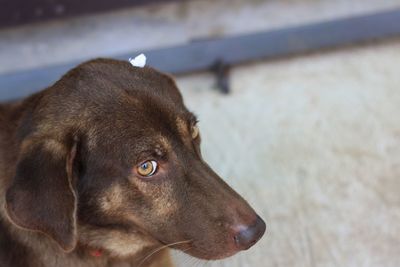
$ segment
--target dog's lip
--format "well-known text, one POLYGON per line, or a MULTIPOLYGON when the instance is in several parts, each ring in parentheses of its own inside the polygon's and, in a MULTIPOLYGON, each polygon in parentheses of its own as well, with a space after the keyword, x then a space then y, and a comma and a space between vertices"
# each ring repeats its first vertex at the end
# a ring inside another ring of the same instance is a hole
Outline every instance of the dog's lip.
POLYGON ((190 249, 182 251, 188 254, 200 259, 207 260, 220 260, 225 259, 234 255, 241 251, 237 250, 231 250, 224 253, 221 253, 217 255, 210 255, 210 253, 199 248, 193 247, 190 249))

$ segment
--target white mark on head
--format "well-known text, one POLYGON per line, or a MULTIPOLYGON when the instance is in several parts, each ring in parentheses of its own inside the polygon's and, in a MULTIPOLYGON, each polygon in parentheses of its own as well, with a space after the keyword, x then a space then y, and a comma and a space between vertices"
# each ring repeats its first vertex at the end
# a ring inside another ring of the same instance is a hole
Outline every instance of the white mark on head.
POLYGON ((139 55, 134 58, 129 58, 129 62, 135 67, 139 67, 142 68, 146 65, 146 57, 143 53, 139 55))

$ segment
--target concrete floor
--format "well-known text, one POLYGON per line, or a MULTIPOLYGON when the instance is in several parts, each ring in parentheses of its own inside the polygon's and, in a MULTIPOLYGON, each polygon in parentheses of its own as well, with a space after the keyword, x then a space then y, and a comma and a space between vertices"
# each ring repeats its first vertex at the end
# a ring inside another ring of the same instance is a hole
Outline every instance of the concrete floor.
POLYGON ((293 58, 280 61, 243 66, 234 69, 232 76, 233 93, 227 97, 211 91, 214 79, 206 74, 180 78, 179 83, 189 107, 199 115, 205 157, 215 169, 258 210, 267 221, 269 233, 254 248, 230 259, 212 264, 189 259, 181 254, 177 256, 180 266, 268 266, 312 267, 317 266, 400 267, 400 123, 399 119, 400 109, 400 39, 384 43, 293 58))
MULTIPOLYGON (((214 263, 203 262, 176 252, 177 266, 304 267, 328 266, 369 267, 399 267, 400 262, 400 121, 396 115, 400 113, 400 39, 386 42, 279 60, 235 67, 231 72, 232 94, 224 96, 212 90, 215 77, 206 73, 177 78, 188 106, 199 116, 205 158, 230 184, 246 198, 267 221, 268 233, 255 247, 230 259, 214 263)), ((111 55, 139 49, 185 42, 195 38, 234 34, 280 27, 348 15, 370 12, 400 6, 400 0, 284 0, 251 0, 190 1, 182 7, 175 4, 114 12, 107 14, 0 31, 0 73, 104 55, 111 55)))

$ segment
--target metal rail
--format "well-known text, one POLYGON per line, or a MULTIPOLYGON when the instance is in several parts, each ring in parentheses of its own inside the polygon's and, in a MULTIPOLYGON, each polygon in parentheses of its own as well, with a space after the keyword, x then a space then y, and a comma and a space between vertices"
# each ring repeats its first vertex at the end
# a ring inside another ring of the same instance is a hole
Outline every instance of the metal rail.
MULTIPOLYGON (((210 70, 216 63, 221 62, 226 66, 255 60, 268 59, 312 51, 324 48, 329 48, 396 36, 400 36, 400 9, 378 13, 338 19, 324 22, 251 34, 210 40, 205 40, 167 48, 145 51, 148 59, 148 64, 163 71, 176 74, 205 70, 210 70)), ((18 98, 34 92, 50 85, 69 69, 78 63, 71 63, 59 66, 52 66, 19 72, 0 75, 0 101, 18 98)), ((121 59, 126 59, 140 52, 132 52, 132 53, 115 57, 121 59)))

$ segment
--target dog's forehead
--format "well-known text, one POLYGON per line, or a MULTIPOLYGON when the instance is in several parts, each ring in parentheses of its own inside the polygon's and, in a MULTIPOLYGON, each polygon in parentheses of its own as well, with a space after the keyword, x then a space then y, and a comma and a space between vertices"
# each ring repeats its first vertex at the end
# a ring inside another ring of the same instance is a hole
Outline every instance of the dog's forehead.
POLYGON ((166 74, 149 67, 140 68, 132 66, 128 61, 123 61, 107 59, 97 59, 81 64, 64 77, 67 79, 72 78, 76 81, 78 90, 83 90, 86 94, 89 90, 100 93, 112 95, 120 93, 120 90, 124 90, 132 92, 133 94, 143 92, 150 94, 162 96, 164 98, 176 101, 182 101, 182 98, 173 78, 166 74))
POLYGON ((41 108, 37 109, 37 124, 42 132, 57 131, 62 135, 63 129, 69 128, 78 129, 83 133, 88 133, 89 142, 93 144, 108 143, 112 145, 113 140, 135 140, 143 136, 164 136, 162 140, 164 145, 174 136, 188 135, 192 115, 185 106, 181 95, 173 79, 169 76, 148 67, 142 68, 133 67, 129 62, 104 59, 97 59, 82 64, 68 72, 63 78, 42 95, 41 108), (62 124, 62 127, 54 127, 55 124, 62 124))
POLYGON ((151 68, 140 68, 134 67, 127 62, 110 60, 96 60, 82 65, 85 82, 80 85, 86 87, 81 92, 89 98, 84 100, 94 104, 85 106, 90 109, 89 114, 95 113, 97 115, 93 121, 98 125, 106 126, 106 124, 112 125, 111 130, 117 132, 123 130, 122 135, 129 136, 164 136, 160 139, 165 146, 170 135, 187 135, 191 120, 194 116, 185 106, 181 95, 174 81, 171 77, 151 68), (90 75, 84 73, 89 71, 90 75), (91 77, 97 77, 93 80, 91 77))

